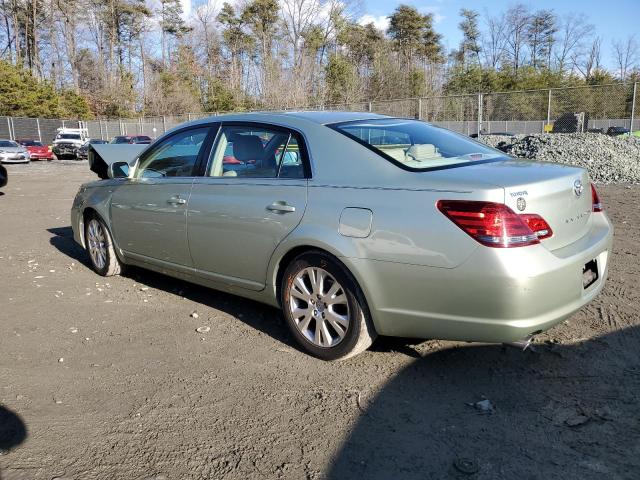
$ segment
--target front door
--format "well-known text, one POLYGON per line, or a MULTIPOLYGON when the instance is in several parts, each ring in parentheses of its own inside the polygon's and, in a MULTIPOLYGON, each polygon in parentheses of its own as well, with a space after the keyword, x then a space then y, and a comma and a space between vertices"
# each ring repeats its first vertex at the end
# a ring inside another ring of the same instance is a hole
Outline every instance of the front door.
POLYGON ((211 130, 207 125, 181 130, 168 137, 141 156, 132 178, 128 180, 112 194, 111 213, 114 237, 117 244, 126 255, 138 260, 159 264, 169 268, 178 266, 191 267, 192 263, 188 246, 186 224, 187 212, 192 185, 199 160, 203 157, 211 130))
POLYGON ((205 176, 195 179, 191 193, 188 218, 188 237, 194 266, 201 275, 211 280, 255 290, 264 288, 268 263, 277 245, 300 223, 306 206, 308 165, 300 136, 295 132, 268 126, 235 124, 222 126, 216 144, 212 150, 205 176))

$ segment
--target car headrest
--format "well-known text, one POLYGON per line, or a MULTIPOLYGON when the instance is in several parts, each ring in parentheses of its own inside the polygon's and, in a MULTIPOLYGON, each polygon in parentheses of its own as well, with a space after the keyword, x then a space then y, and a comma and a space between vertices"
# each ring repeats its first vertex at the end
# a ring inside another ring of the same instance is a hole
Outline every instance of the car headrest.
POLYGON ((261 160, 264 153, 263 144, 259 137, 254 135, 241 135, 237 134, 232 136, 233 146, 233 154, 236 159, 241 161, 256 160, 261 160))
POLYGON ((440 158, 441 156, 437 149, 434 145, 430 144, 415 144, 410 146, 406 152, 407 156, 412 158, 417 161, 422 161, 431 159, 440 158))

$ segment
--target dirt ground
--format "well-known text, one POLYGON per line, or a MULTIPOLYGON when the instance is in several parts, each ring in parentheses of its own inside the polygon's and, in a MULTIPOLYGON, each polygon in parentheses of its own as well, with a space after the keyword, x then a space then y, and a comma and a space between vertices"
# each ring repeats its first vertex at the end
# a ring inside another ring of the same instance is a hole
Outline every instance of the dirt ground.
POLYGON ((342 363, 325 363, 299 352, 276 309, 134 268, 126 276, 103 279, 89 270, 85 253, 72 242, 68 211, 79 184, 93 178, 84 161, 9 166, 9 184, 0 196, 0 475, 3 480, 42 479, 327 479, 452 478, 501 479, 640 479, 640 257, 640 186, 602 186, 599 191, 616 230, 609 282, 598 299, 564 323, 536 339, 536 352, 491 345, 379 338, 372 350, 342 363), (494 410, 484 413, 473 404, 488 398, 494 410), (201 326, 211 327, 207 333, 195 332, 201 326))

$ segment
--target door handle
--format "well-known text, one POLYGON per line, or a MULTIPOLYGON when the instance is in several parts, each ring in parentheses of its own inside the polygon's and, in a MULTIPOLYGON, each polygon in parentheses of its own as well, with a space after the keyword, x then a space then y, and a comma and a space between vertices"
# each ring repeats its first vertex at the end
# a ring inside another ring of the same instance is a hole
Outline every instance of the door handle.
POLYGON ((284 202, 275 202, 265 207, 268 209, 267 210, 279 213, 291 213, 296 211, 295 206, 289 205, 284 202))
POLYGON ((176 196, 169 198, 167 201, 167 203, 175 205, 183 205, 187 203, 187 200, 182 198, 178 196, 176 196))

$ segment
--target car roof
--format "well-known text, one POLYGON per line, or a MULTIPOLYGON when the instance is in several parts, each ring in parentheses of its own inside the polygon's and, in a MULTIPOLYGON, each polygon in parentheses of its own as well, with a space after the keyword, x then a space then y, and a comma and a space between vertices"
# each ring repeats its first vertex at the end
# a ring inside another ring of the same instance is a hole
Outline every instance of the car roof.
POLYGON ((229 120, 232 121, 254 121, 258 122, 281 121, 289 121, 298 119, 310 121, 318 124, 325 125, 336 123, 361 120, 384 118, 393 118, 388 116, 367 112, 331 111, 284 111, 266 112, 259 112, 233 113, 203 118, 190 123, 193 124, 205 123, 212 120, 219 121, 229 120))
POLYGON ((310 120, 322 124, 328 124, 369 119, 382 118, 390 118, 386 116, 369 112, 332 111, 296 111, 294 112, 284 112, 283 115, 293 116, 310 120))

